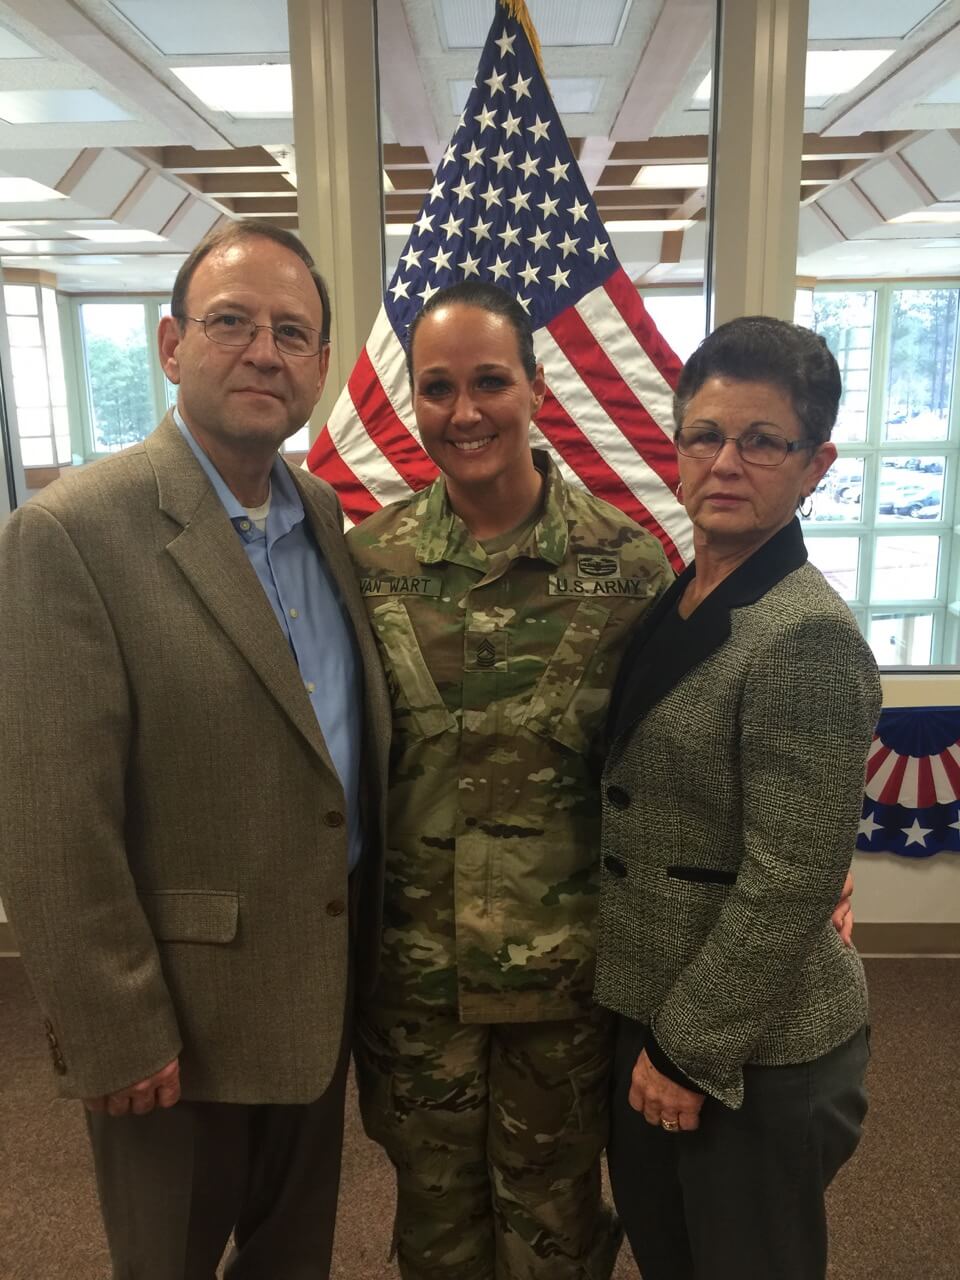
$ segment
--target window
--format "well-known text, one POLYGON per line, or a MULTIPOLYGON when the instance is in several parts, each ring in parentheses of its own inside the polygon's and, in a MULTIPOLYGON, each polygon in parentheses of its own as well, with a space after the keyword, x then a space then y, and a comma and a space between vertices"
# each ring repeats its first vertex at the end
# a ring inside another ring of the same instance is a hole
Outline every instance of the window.
POLYGON ((21 459, 24 467, 56 466, 71 463, 71 446, 56 294, 52 287, 32 283, 4 285, 4 295, 21 459))
POLYGON ((834 436, 840 456, 815 493, 812 513, 803 520, 810 557, 852 608, 879 663, 884 666, 955 665, 960 659, 960 556, 954 518, 960 459, 960 411, 954 391, 957 382, 959 285, 884 285, 821 287, 798 295, 797 319, 821 332, 839 361, 845 388, 834 436))

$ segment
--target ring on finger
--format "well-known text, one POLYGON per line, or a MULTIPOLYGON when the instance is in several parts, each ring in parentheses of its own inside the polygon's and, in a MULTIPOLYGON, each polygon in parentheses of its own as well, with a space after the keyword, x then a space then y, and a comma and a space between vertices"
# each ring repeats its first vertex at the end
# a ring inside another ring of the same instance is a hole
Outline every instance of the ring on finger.
POLYGON ((674 1132, 678 1131, 680 1127, 678 1118, 671 1119, 666 1117, 661 1117, 660 1123, 662 1128, 666 1131, 670 1132, 674 1132))

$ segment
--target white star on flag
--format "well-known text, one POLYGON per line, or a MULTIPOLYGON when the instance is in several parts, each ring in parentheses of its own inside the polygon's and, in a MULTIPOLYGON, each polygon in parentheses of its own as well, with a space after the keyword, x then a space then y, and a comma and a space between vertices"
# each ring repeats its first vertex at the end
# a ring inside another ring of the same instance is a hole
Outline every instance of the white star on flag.
POLYGON ((443 168, 448 164, 453 163, 456 158, 456 149, 454 145, 450 144, 442 157, 439 168, 443 168))
POLYGON ((559 201, 558 199, 553 199, 545 195, 543 201, 536 206, 543 211, 544 219, 552 216, 556 216, 556 212, 559 201))
POLYGON ((446 222, 441 224, 441 227, 444 231, 448 239, 462 235, 460 229, 464 220, 463 218, 454 219, 452 210, 446 222))
POLYGON ((467 183, 464 175, 458 185, 452 188, 452 192, 458 197, 458 204, 471 198, 475 183, 467 183))
POLYGON ((549 123, 542 122, 538 114, 535 122, 532 126, 528 126, 527 131, 533 135, 535 142, 548 137, 549 131, 549 123))
POLYGON ((516 37, 512 35, 508 36, 504 30, 499 39, 493 42, 500 50, 501 57, 506 57, 507 53, 514 54, 514 44, 516 37))
POLYGON ((499 92, 504 92, 504 83, 506 79, 506 73, 501 73, 493 72, 489 78, 483 82, 489 87, 492 96, 499 92))
POLYGON ((422 298, 425 304, 438 290, 438 289, 427 282, 423 291, 419 292, 418 296, 422 298))
POLYGON ((570 270, 562 271, 558 264, 554 273, 547 277, 554 283, 555 289, 563 287, 568 287, 568 279, 570 274, 570 270))
POLYGON ((438 273, 442 270, 449 268, 452 251, 447 251, 443 250, 438 247, 436 254, 427 260, 433 263, 438 273))
POLYGON ((463 153, 463 158, 467 161, 470 168, 472 168, 476 165, 482 164, 484 153, 484 149, 477 146, 475 141, 470 149, 463 153))
POLYGON ((462 261, 458 264, 463 273, 465 279, 472 275, 479 276, 479 272, 480 258, 474 257, 468 253, 462 261))
POLYGON ((508 203, 513 205, 515 213, 519 213, 522 210, 529 210, 530 193, 519 188, 508 199, 508 203))
POLYGON ((499 174, 504 167, 508 169, 512 167, 512 154, 505 152, 502 145, 495 155, 491 156, 491 161, 497 165, 497 171, 499 174))
POLYGON ((514 135, 519 136, 521 128, 521 117, 514 117, 509 111, 501 127, 506 137, 509 137, 514 135))
POLYGON ((874 821, 874 814, 871 812, 860 820, 858 834, 863 836, 868 840, 872 840, 874 831, 882 830, 882 826, 874 821))
POLYGON ((474 116, 479 125, 481 135, 487 128, 495 127, 496 117, 495 113, 484 106, 478 115, 474 116))
POLYGON ((589 247, 587 251, 592 255, 596 264, 601 258, 606 259, 608 244, 595 238, 593 245, 589 247))
POLYGON ((532 284, 539 282, 539 276, 540 266, 535 266, 528 262, 523 269, 518 272, 518 275, 528 287, 532 284))
POLYGON ((495 189, 491 181, 486 191, 480 194, 480 199, 484 200, 486 207, 486 211, 489 212, 492 205, 501 206, 500 196, 503 190, 502 186, 495 189))
POLYGON ((957 816, 957 820, 949 824, 950 828, 960 830, 960 810, 958 810, 957 816))
POLYGON ((511 87, 518 101, 524 97, 530 98, 529 87, 532 77, 525 79, 518 75, 517 81, 511 87))
POLYGON ((410 284, 398 277, 395 283, 390 291, 393 295, 395 301, 401 297, 405 298, 409 297, 408 289, 410 284))
POLYGON ((906 843, 906 847, 915 843, 925 848, 926 836, 931 834, 932 829, 922 828, 919 822, 919 819, 915 818, 913 823, 910 827, 901 829, 907 838, 906 843))
POLYGON ((523 162, 518 164, 518 169, 522 170, 527 180, 530 180, 532 176, 537 175, 539 171, 540 158, 531 156, 528 152, 523 162))
POLYGON ((424 212, 414 226, 422 235, 432 230, 433 222, 433 215, 428 215, 424 212))
POLYGON ((433 186, 428 194, 431 203, 444 197, 444 187, 439 181, 435 181, 433 186))
POLYGON ((571 238, 568 231, 565 235, 564 240, 559 243, 557 247, 563 252, 564 258, 568 257, 570 253, 575 253, 579 240, 578 238, 571 238))
POLYGON ((530 313, 530 299, 524 297, 518 294, 517 297, 517 302, 524 308, 525 312, 530 313))
POLYGON ((528 237, 528 241, 531 245, 535 253, 548 247, 550 242, 550 234, 541 226, 532 236, 528 237))
POLYGON ((501 260, 500 256, 498 255, 495 262, 492 264, 490 269, 494 279, 498 281, 509 273, 509 261, 505 262, 501 260))
POLYGON ((492 225, 491 221, 484 222, 478 215, 478 221, 469 229, 477 240, 490 240, 490 229, 492 225))
POLYGON ((587 220, 588 214, 588 209, 586 205, 581 204, 579 200, 576 200, 573 207, 567 210, 573 217, 575 223, 580 221, 587 220))
POLYGON ((409 271, 420 267, 420 259, 424 250, 413 250, 412 245, 400 259, 406 266, 409 271))
POLYGON ((555 182, 567 181, 567 171, 570 167, 569 163, 561 163, 558 158, 553 165, 548 168, 546 172, 550 173, 555 182))
POLYGON ((502 232, 497 233, 499 238, 503 240, 505 249, 519 244, 520 230, 507 224, 502 232))

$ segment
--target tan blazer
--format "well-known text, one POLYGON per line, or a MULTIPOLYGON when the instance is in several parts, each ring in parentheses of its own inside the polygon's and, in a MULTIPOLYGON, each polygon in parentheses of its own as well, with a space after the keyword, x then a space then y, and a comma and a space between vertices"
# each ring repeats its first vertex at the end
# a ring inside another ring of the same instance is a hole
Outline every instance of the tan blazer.
MULTIPOLYGON (((180 1053, 185 1097, 242 1103, 310 1101, 324 1090, 337 1059, 345 1003, 349 923, 344 796, 290 649, 222 505, 169 415, 143 444, 58 481, 11 517, 0 538, 0 888, 46 1021, 53 1063, 64 1096, 102 1095, 149 1075, 180 1053)), ((355 630, 365 676, 362 800, 367 848, 362 862, 359 959, 362 981, 375 963, 382 878, 383 802, 390 720, 385 684, 344 543, 339 505, 328 485, 300 471, 291 473, 355 630)))

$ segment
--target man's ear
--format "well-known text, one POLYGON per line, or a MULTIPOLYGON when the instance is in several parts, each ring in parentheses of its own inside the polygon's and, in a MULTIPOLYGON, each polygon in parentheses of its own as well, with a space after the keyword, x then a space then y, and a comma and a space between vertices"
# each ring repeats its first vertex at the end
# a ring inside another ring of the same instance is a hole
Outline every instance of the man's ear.
POLYGON ((180 373, 178 357, 178 349, 183 336, 179 321, 171 315, 161 317, 157 334, 159 355, 161 367, 169 381, 178 386, 180 380, 180 373))
POLYGON ((318 358, 318 376, 316 394, 314 403, 317 403, 323 391, 329 369, 331 347, 329 341, 321 346, 318 358))

